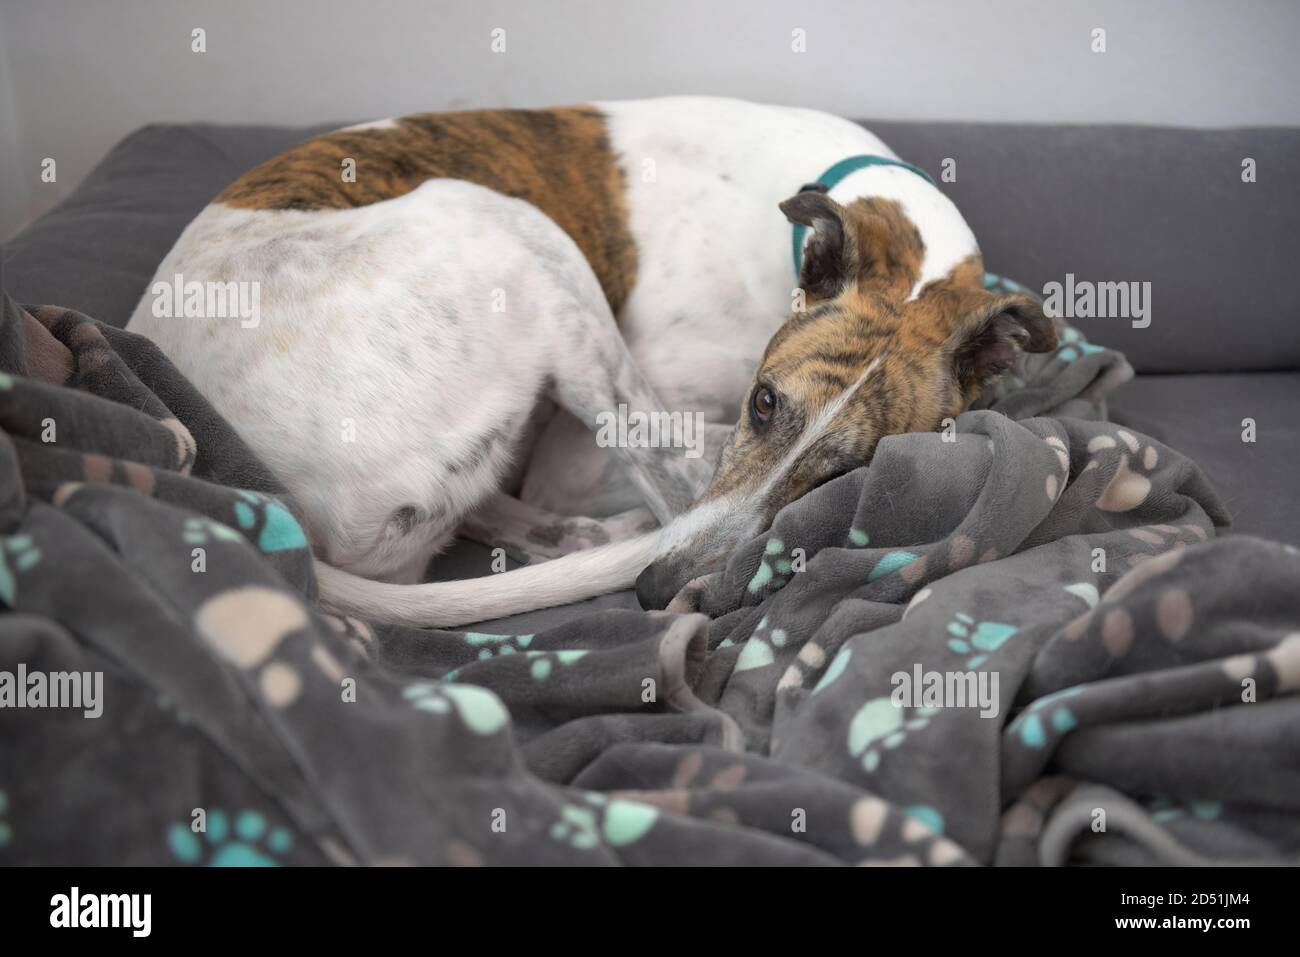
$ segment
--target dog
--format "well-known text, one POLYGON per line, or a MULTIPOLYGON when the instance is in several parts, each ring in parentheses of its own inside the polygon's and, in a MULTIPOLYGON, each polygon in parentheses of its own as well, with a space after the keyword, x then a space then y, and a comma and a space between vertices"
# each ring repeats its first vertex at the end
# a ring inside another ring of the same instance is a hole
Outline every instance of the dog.
POLYGON ((355 126, 309 140, 247 172, 215 198, 183 232, 127 325, 155 342, 274 471, 303 508, 324 606, 375 621, 444 627, 555 605, 634 585, 646 608, 664 608, 687 582, 722 565, 736 543, 766 528, 781 507, 834 476, 867 464, 883 435, 939 428, 1010 367, 1020 352, 1055 348, 1054 326, 1033 297, 986 292, 980 248, 959 212, 922 170, 903 162, 861 125, 819 112, 715 98, 676 97, 540 110, 487 110, 418 115, 355 126), (596 421, 617 409, 673 411, 713 424, 707 456, 626 441, 612 455, 591 440, 596 421), (469 580, 418 584, 431 558, 466 529, 481 541, 510 543, 533 558, 525 568, 469 580), (258 290, 256 318, 168 314, 175 283, 258 290))

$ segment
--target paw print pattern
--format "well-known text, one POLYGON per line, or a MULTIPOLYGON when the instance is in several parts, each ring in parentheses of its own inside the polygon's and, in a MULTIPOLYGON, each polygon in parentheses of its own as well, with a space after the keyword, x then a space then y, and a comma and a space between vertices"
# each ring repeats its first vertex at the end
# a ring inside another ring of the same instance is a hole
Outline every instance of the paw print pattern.
POLYGON ((291 512, 278 499, 241 489, 238 493, 242 500, 234 504, 235 519, 240 529, 254 542, 263 553, 267 553, 307 547, 307 540, 301 526, 291 512))
MULTIPOLYGON (((1159 452, 1155 447, 1149 445, 1143 450, 1137 437, 1121 428, 1114 435, 1104 434, 1095 436, 1088 442, 1087 451, 1095 456, 1109 449, 1122 448, 1119 467, 1097 501, 1096 507, 1102 511, 1117 512, 1130 511, 1145 502, 1152 489, 1152 482, 1142 472, 1150 472, 1158 466, 1159 452)), ((1100 466, 1100 459, 1093 457, 1084 469, 1085 473, 1100 466)))
POLYGON ((733 672, 740 672, 768 666, 775 662, 775 650, 784 647, 788 641, 788 635, 783 629, 775 628, 768 631, 768 618, 764 617, 746 642, 733 668, 733 672))
POLYGON ((897 748, 905 741, 908 733, 924 729, 939 708, 927 707, 905 708, 895 704, 889 695, 867 701, 850 722, 848 734, 848 749, 852 757, 860 760, 866 772, 874 772, 879 766, 885 751, 897 748))
POLYGON ((198 517, 193 517, 185 520, 182 531, 183 540, 190 546, 206 546, 213 540, 229 542, 234 541, 243 541, 243 536, 228 526, 206 518, 198 517))
MULTIPOLYGON (((486 661, 496 657, 518 656, 530 661, 529 671, 532 678, 540 682, 548 679, 557 665, 564 666, 570 665, 586 656, 587 650, 536 651, 527 649, 535 636, 531 634, 516 636, 469 632, 463 636, 471 646, 481 646, 477 656, 478 661, 486 661)), ((458 681, 462 669, 457 667, 443 676, 444 683, 458 681)))
POLYGON ((578 805, 565 805, 561 811, 560 819, 551 826, 549 833, 552 839, 561 843, 566 843, 578 850, 590 850, 596 848, 600 843, 598 827, 598 814, 595 808, 578 805))
POLYGON ((794 688, 802 688, 809 676, 822 669, 826 662, 826 652, 817 642, 807 641, 800 648, 799 653, 783 674, 777 685, 778 691, 794 688))
POLYGON ((919 555, 908 551, 899 550, 889 552, 881 558, 868 575, 868 582, 873 582, 894 573, 899 572, 918 561, 919 555))
POLYGON ((1106 351, 1103 347, 1088 343, 1077 329, 1067 326, 1061 333, 1059 337, 1061 344, 1057 352, 1057 358, 1067 363, 1072 363, 1081 357, 1106 351))
MULTIPOLYGON (((309 614, 296 597, 278 589, 261 586, 249 586, 220 592, 205 601, 195 614, 195 625, 200 636, 226 660, 249 674, 254 680, 268 704, 279 709, 288 708, 298 701, 304 685, 304 679, 295 662, 275 656, 280 646, 311 625, 309 614)), ((318 655, 317 666, 322 668, 318 655)))
POLYGON ((224 810, 213 810, 207 814, 206 830, 199 834, 186 824, 173 824, 167 833, 167 843, 176 861, 186 864, 216 867, 265 867, 280 866, 280 858, 293 848, 293 834, 284 827, 270 827, 261 812, 250 810, 239 811, 232 822, 224 810))
POLYGON ((533 659, 530 665, 530 673, 533 679, 540 682, 548 679, 552 673, 556 665, 567 666, 572 664, 586 656, 587 650, 560 650, 552 652, 543 652, 531 651, 526 653, 528 657, 533 659))
POLYGON ((971 655, 966 664, 968 668, 977 668, 985 662, 990 654, 999 648, 1019 630, 1015 626, 994 622, 976 622, 971 616, 958 612, 946 629, 951 636, 947 646, 958 655, 971 655))
POLYGON ((1061 702, 1083 691, 1081 687, 1074 687, 1053 693, 1036 700, 1011 722, 1006 732, 1025 746, 1037 750, 1044 748, 1052 737, 1060 737, 1077 727, 1078 721, 1072 710, 1061 702))
POLYGON ((610 800, 599 794, 589 793, 582 796, 585 803, 564 804, 559 818, 548 831, 552 839, 580 850, 594 849, 603 843, 615 847, 627 846, 641 839, 653 826, 659 815, 658 809, 650 805, 619 799, 610 800))
MULTIPOLYGON (((911 573, 923 571, 924 563, 917 564, 919 556, 912 551, 903 551, 887 551, 867 574, 867 581, 875 581, 911 566, 904 575, 911 575, 911 573)), ((849 528, 849 547, 856 549, 863 549, 871 544, 871 536, 860 528, 849 528)))
POLYGON ((766 543, 764 553, 757 570, 747 587, 749 594, 757 594, 770 584, 774 584, 773 592, 786 584, 792 571, 792 560, 784 557, 776 558, 784 554, 785 547, 782 539, 773 537, 766 543))
POLYGON ((472 632, 466 632, 463 637, 466 642, 473 647, 479 648, 478 655, 479 660, 486 660, 496 655, 509 655, 525 651, 533 640, 534 634, 517 635, 519 636, 472 632))
POLYGON ((498 697, 487 689, 471 685, 457 685, 444 682, 418 682, 405 687, 402 695, 417 709, 443 715, 450 714, 454 710, 464 724, 474 733, 485 736, 495 734, 507 725, 509 713, 498 697))
POLYGON ((16 600, 18 574, 31 570, 41 561, 42 553, 35 545, 30 535, 18 534, 4 538, 0 545, 0 599, 10 608, 14 607, 16 600))
POLYGON ((1147 809, 1155 821, 1162 823, 1169 823, 1187 818, 1189 815, 1203 821, 1209 821, 1218 819, 1224 807, 1220 802, 1210 801, 1190 801, 1183 805, 1165 796, 1157 796, 1148 804, 1147 809))
POLYGON ((815 685, 812 692, 814 695, 820 693, 837 679, 846 670, 852 655, 851 648, 846 644, 838 652, 832 660, 829 666, 815 685))

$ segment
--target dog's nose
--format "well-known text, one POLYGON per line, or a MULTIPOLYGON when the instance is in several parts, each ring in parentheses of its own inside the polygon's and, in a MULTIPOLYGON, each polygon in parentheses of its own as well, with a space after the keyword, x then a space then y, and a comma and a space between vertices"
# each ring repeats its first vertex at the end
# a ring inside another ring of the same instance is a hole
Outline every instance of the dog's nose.
POLYGON ((675 562, 668 558, 661 558, 653 562, 638 575, 635 584, 635 590, 640 604, 644 610, 662 610, 671 602, 684 582, 680 581, 675 562))

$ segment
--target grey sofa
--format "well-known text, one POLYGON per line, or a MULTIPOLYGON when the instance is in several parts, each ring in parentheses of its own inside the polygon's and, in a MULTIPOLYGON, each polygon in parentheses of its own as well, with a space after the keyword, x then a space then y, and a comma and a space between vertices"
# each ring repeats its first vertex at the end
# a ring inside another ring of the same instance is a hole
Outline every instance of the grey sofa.
MULTIPOLYGON (((1296 467, 1300 462, 1300 310, 1291 280, 1300 261, 1300 131, 1288 129, 1189 130, 1134 127, 869 123, 900 155, 937 174, 947 158, 956 160, 956 181, 944 184, 979 236, 987 268, 1037 289, 1068 274, 1091 281, 1150 281, 1153 321, 1143 330, 1116 318, 1074 320, 1088 339, 1124 350, 1139 375, 1111 401, 1112 417, 1191 455, 1216 483, 1234 519, 1234 530, 1300 544, 1296 467), (1242 162, 1253 158, 1258 181, 1242 182, 1242 162), (1256 442, 1243 442, 1243 419, 1255 421, 1256 442)), ((5 249, 3 285, 19 302, 64 304, 116 325, 124 324, 157 265, 186 224, 208 200, 243 170, 329 125, 311 129, 160 124, 139 130, 115 147, 68 200, 13 238, 5 249)))

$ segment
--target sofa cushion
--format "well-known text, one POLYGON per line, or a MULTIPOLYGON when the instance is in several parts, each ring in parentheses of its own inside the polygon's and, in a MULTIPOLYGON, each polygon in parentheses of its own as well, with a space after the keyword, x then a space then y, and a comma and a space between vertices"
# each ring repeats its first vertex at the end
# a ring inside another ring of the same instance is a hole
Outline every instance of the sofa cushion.
POLYGON ((1109 402, 1111 418, 1186 454, 1201 467, 1216 486, 1234 522, 1231 530, 1300 545, 1300 512, 1297 508, 1297 467, 1300 463, 1300 372, 1139 376, 1115 392, 1109 402), (1244 419, 1255 422, 1255 442, 1243 442, 1244 419))

